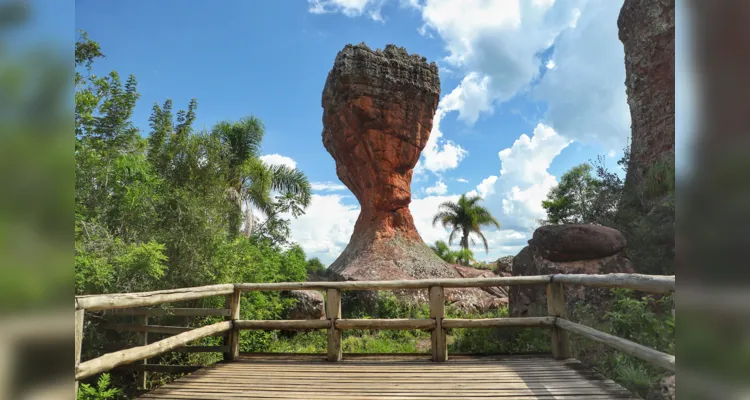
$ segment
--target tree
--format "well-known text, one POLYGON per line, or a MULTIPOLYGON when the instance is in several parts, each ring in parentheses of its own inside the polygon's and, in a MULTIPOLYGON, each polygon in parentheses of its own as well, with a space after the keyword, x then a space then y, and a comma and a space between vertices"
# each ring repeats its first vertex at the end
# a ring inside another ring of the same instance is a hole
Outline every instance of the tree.
POLYGON ((460 246, 468 251, 470 240, 473 245, 475 241, 469 236, 473 235, 477 236, 482 240, 486 252, 488 252, 488 244, 486 239, 481 231, 481 227, 492 225, 499 229, 500 225, 499 223, 486 208, 478 204, 483 199, 479 196, 472 196, 468 197, 463 193, 457 202, 448 201, 441 204, 438 212, 434 217, 433 222, 433 226, 440 222, 445 229, 451 229, 448 243, 452 244, 456 236, 460 233, 461 237, 460 246))
POLYGON ((444 241, 436 241, 434 245, 430 247, 433 251, 439 257, 443 260, 449 263, 456 263, 456 252, 452 251, 448 245, 444 241))
POLYGON ((574 167, 562 176, 558 185, 551 189, 546 200, 541 203, 548 216, 548 222, 552 224, 575 224, 592 223, 594 218, 596 201, 601 184, 591 174, 592 167, 587 162, 574 167))
POLYGON ((261 143, 265 133, 263 121, 251 115, 236 122, 221 121, 213 127, 212 133, 227 149, 228 170, 227 174, 229 187, 226 193, 237 209, 230 218, 230 233, 234 235, 239 233, 242 222, 245 222, 245 234, 249 236, 253 229, 254 221, 252 216, 251 207, 256 207, 269 218, 273 218, 280 213, 277 204, 284 204, 282 211, 291 211, 295 217, 301 213, 302 208, 309 205, 312 192, 311 186, 305 175, 298 170, 282 165, 267 165, 259 158, 261 143), (272 196, 273 191, 281 193, 275 200, 272 196))
POLYGON ((319 276, 325 276, 327 272, 325 265, 316 257, 307 260, 306 267, 308 273, 319 276))

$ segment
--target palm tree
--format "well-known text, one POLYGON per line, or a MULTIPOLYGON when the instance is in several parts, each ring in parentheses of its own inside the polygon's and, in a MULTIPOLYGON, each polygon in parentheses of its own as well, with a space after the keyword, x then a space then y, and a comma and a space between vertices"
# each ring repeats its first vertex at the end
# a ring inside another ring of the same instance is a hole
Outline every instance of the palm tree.
POLYGON ((451 228, 448 244, 452 244, 456 236, 460 233, 461 237, 460 245, 464 250, 469 250, 469 241, 474 244, 474 239, 469 237, 473 234, 481 238, 487 253, 488 251, 488 244, 486 239, 481 231, 481 226, 493 225, 499 229, 500 225, 499 223, 486 208, 478 204, 483 199, 479 196, 474 196, 468 197, 463 193, 457 202, 448 201, 441 204, 438 212, 434 217, 433 222, 433 226, 439 222, 446 228, 451 228))
POLYGON ((243 118, 236 122, 222 121, 213 126, 212 132, 227 149, 226 157, 228 165, 228 197, 236 206, 236 212, 230 219, 230 234, 237 235, 244 218, 245 234, 249 236, 253 229, 252 205, 269 217, 272 217, 277 204, 272 196, 272 192, 278 192, 287 204, 290 200, 302 207, 307 207, 310 202, 312 188, 307 178, 301 171, 282 165, 269 165, 260 160, 260 148, 265 131, 262 121, 253 116, 243 118), (242 209, 245 205, 245 213, 243 218, 242 209))

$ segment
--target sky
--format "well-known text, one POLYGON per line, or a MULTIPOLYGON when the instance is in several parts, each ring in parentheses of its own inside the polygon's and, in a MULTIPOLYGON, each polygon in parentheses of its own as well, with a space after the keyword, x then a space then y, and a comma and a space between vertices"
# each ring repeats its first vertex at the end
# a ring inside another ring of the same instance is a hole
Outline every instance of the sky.
POLYGON ((439 64, 442 94, 430 139, 414 172, 411 209, 420 235, 428 243, 449 238, 447 230, 430 224, 439 204, 467 193, 482 195, 484 203, 501 223, 501 229, 488 228, 489 253, 474 247, 477 260, 494 260, 501 256, 518 254, 545 215, 541 203, 565 170, 603 155, 613 171, 630 137, 630 117, 625 90, 624 54, 616 23, 623 0, 302 0, 267 1, 147 0, 109 2, 78 0, 75 9, 75 26, 99 42, 106 57, 94 67, 99 74, 112 70, 136 76, 141 97, 132 120, 147 135, 151 105, 171 98, 177 108, 185 108, 192 97, 198 99, 196 129, 210 128, 215 122, 255 115, 264 121, 266 133, 262 158, 269 163, 290 165, 303 171, 313 184, 314 195, 305 215, 291 222, 292 239, 303 247, 309 257, 318 257, 326 264, 333 262, 348 244, 359 210, 358 202, 336 176, 335 163, 322 145, 321 92, 336 55, 347 44, 364 42, 374 50, 392 42, 439 64))

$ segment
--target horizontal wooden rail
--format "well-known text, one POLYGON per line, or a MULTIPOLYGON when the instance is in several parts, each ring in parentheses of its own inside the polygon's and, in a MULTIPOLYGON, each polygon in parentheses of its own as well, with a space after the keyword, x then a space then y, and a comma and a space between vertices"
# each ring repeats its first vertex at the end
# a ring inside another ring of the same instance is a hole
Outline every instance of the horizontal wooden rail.
POLYGON ((628 274, 624 273, 614 273, 612 274, 597 275, 591 274, 557 274, 552 276, 552 281, 568 284, 582 285, 592 287, 617 288, 626 288, 651 293, 663 293, 674 292, 676 285, 675 276, 657 275, 628 274))
POLYGON ((296 330, 319 329, 328 329, 330 326, 330 320, 236 320, 234 323, 234 328, 242 330, 296 330))
POLYGON ((383 290, 406 289, 426 289, 433 286, 448 288, 489 287, 497 286, 538 285, 547 284, 553 281, 595 287, 602 287, 611 288, 616 287, 632 289, 652 293, 665 293, 675 290, 675 276, 669 276, 630 274, 612 274, 600 275, 578 274, 558 274, 554 275, 517 276, 490 278, 463 278, 379 281, 358 281, 304 282, 270 283, 239 283, 234 286, 241 291, 317 290, 335 289, 342 290, 383 290))
POLYGON ((427 330, 434 329, 437 322, 433 319, 335 319, 335 329, 351 330, 351 329, 374 330, 427 330))
POLYGON ((78 364, 76 368, 75 377, 76 381, 104 372, 121 365, 130 363, 159 355, 168 352, 185 345, 193 341, 231 330, 232 326, 232 321, 225 321, 188 331, 150 344, 103 355, 103 356, 78 364))
POLYGON ((323 290, 327 289, 350 290, 382 290, 405 289, 427 289, 432 286, 439 286, 447 288, 489 287, 494 286, 525 285, 541 285, 549 282, 551 275, 542 275, 540 276, 520 276, 489 278, 463 278, 408 280, 382 281, 332 281, 310 282, 266 283, 239 283, 234 286, 242 291, 269 291, 292 290, 323 290))
POLYGON ((602 332, 584 325, 578 324, 562 318, 557 318, 555 322, 556 326, 567 331, 571 332, 612 347, 632 356, 636 357, 666 369, 675 373, 675 356, 664 353, 633 342, 625 339, 602 332))
POLYGON ((219 316, 226 317, 230 316, 230 310, 228 309, 200 308, 131 308, 108 310, 108 314, 127 316, 167 316, 190 317, 219 316))
POLYGON ((478 328, 501 327, 553 327, 555 319, 554 317, 522 317, 518 318, 502 318, 480 319, 443 319, 442 325, 444 329, 459 328, 478 328))
POLYGON ((198 299, 207 297, 232 294, 234 291, 234 284, 221 284, 208 286, 158 291, 121 294, 113 294, 82 296, 75 297, 75 305, 76 309, 84 309, 88 311, 149 306, 165 303, 198 299))

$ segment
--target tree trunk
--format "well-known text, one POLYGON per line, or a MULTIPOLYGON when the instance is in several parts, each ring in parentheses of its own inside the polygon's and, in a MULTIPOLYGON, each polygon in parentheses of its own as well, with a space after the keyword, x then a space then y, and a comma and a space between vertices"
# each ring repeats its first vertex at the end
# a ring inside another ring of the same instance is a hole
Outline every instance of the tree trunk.
MULTIPOLYGON (((464 234, 461 241, 461 245, 462 249, 467 250, 469 249, 469 236, 466 230, 464 230, 464 234)), ((468 266, 469 266, 469 262, 468 258, 464 258, 463 263, 463 265, 468 266)))

